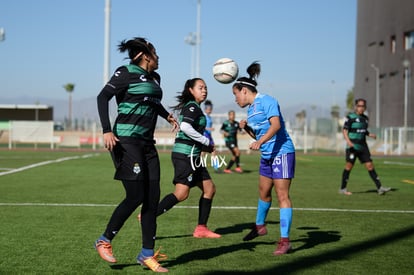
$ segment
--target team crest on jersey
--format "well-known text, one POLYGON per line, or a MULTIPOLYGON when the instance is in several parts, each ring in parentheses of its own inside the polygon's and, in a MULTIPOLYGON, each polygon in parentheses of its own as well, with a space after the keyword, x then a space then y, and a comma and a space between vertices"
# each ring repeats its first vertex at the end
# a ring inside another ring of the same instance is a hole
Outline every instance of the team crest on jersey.
POLYGON ((139 174, 141 171, 141 169, 138 163, 135 163, 133 168, 133 172, 136 174, 139 174))
POLYGON ((188 181, 191 182, 193 178, 193 176, 191 173, 187 178, 188 181))

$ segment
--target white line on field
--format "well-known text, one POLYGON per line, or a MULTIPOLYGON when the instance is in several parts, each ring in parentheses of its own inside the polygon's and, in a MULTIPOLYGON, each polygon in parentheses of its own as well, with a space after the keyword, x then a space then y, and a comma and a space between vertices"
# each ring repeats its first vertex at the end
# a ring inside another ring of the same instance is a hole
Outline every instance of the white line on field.
POLYGON ((0 176, 1 176, 14 173, 19 172, 33 168, 37 167, 54 163, 56 163, 69 160, 84 158, 87 158, 98 155, 99 154, 86 154, 81 156, 63 157, 58 159, 45 161, 29 165, 3 172, 0 172, 0 176))
POLYGON ((392 164, 404 166, 414 166, 414 164, 412 163, 398 162, 388 161, 384 161, 384 164, 392 164))
MULTIPOLYGON (((0 206, 35 206, 58 207, 115 207, 118 205, 112 204, 92 204, 62 203, 0 203, 0 206)), ((373 213, 403 213, 414 214, 414 210, 374 210, 352 209, 347 209, 325 208, 294 208, 294 210, 299 211, 311 211, 334 212, 350 212, 373 213)), ((237 210, 256 210, 256 207, 251 206, 213 206, 212 209, 237 210)), ((176 206, 173 208, 190 209, 194 209, 199 207, 197 206, 176 206)), ((276 210, 280 208, 272 208, 270 209, 276 210)))

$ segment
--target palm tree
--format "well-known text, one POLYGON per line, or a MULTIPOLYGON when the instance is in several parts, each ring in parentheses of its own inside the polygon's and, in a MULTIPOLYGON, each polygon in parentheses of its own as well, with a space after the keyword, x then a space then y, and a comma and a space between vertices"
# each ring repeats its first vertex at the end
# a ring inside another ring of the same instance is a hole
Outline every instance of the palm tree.
POLYGON ((68 118, 68 128, 71 129, 72 119, 72 92, 74 91, 75 85, 76 84, 70 83, 65 84, 67 85, 63 85, 63 87, 69 94, 69 106, 68 111, 69 109, 68 118))

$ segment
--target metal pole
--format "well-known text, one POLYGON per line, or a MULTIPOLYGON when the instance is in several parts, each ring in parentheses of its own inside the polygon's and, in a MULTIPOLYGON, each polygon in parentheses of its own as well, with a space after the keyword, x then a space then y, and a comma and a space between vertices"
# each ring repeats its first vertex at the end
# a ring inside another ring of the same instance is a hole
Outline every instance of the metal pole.
POLYGON ((111 1, 109 0, 105 0, 105 7, 104 11, 105 15, 105 20, 104 41, 104 62, 103 75, 103 79, 104 85, 108 82, 109 78, 110 57, 110 21, 111 5, 111 1))
POLYGON ((408 106, 408 88, 410 69, 410 64, 409 60, 404 60, 403 63, 404 69, 405 67, 405 72, 404 77, 405 75, 404 90, 404 127, 406 131, 407 125, 408 106))
POLYGON ((376 74, 376 128, 378 129, 380 126, 380 100, 379 95, 380 91, 379 80, 379 76, 380 72, 378 67, 377 67, 373 64, 371 64, 371 67, 375 70, 376 74))
POLYGON ((404 94, 404 127, 406 130, 407 126, 407 119, 408 101, 408 77, 409 79, 408 73, 409 69, 407 66, 405 69, 405 77, 404 94))
POLYGON ((4 41, 5 39, 5 32, 4 28, 0 28, 0 41, 4 41))
POLYGON ((201 19, 200 21, 201 13, 201 0, 198 0, 197 5, 197 22, 196 41, 196 77, 200 77, 200 51, 201 37, 201 33, 200 29, 201 29, 200 25, 201 19))
POLYGON ((195 54, 194 48, 197 42, 196 33, 191 32, 187 37, 185 37, 184 41, 191 46, 191 73, 190 78, 193 78, 194 76, 194 70, 195 72, 194 65, 194 52, 195 54))
POLYGON ((407 147, 407 125, 408 105, 408 88, 409 80, 410 68, 410 64, 409 60, 404 60, 403 63, 403 65, 405 69, 405 75, 404 94, 404 149, 408 148, 407 147))

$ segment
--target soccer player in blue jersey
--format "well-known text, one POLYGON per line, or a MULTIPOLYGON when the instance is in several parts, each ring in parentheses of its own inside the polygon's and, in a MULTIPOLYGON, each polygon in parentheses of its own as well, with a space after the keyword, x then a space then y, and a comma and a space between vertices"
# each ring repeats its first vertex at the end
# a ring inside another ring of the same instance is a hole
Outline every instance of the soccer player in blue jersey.
POLYGON ((280 226, 280 239, 273 255, 280 255, 288 253, 292 248, 289 237, 293 211, 292 210, 292 203, 289 196, 289 191, 295 170, 295 150, 294 145, 285 127, 285 123, 277 100, 271 96, 259 93, 256 88, 257 84, 256 80, 260 73, 260 63, 254 62, 246 69, 250 77, 241 77, 237 79, 232 88, 237 104, 243 108, 248 107, 247 116, 247 120, 240 121, 240 127, 246 131, 255 140, 250 146, 250 150, 261 150, 261 156, 259 172, 259 198, 255 225, 249 233, 245 236, 243 240, 247 241, 268 233, 264 223, 272 203, 272 188, 274 188, 276 193, 279 204, 280 226))
POLYGON ((376 139, 376 135, 368 131, 368 117, 364 114, 366 107, 366 100, 360 98, 355 100, 355 111, 347 115, 343 128, 343 133, 346 143, 346 148, 345 153, 346 163, 342 175, 341 186, 339 192, 340 194, 349 195, 353 194, 347 190, 347 185, 351 171, 357 158, 364 165, 376 186, 378 195, 382 195, 391 190, 389 187, 383 187, 379 178, 376 172, 366 140, 366 136, 376 139))
POLYGON ((200 188, 202 192, 199 201, 198 224, 193 233, 193 237, 198 238, 219 238, 222 236, 212 231, 206 226, 211 212, 213 198, 215 194, 216 188, 210 176, 205 164, 201 160, 200 156, 202 151, 210 153, 214 151, 214 146, 207 137, 203 135, 206 125, 206 118, 199 105, 207 98, 207 86, 203 79, 199 78, 194 78, 186 81, 183 91, 177 96, 178 104, 174 106, 174 110, 180 111, 179 119, 180 129, 176 136, 171 156, 174 169, 174 173, 173 184, 176 186, 174 192, 167 195, 160 201, 157 212, 157 216, 166 212, 178 203, 187 199, 191 188, 196 187, 200 188))
POLYGON ((160 163, 154 140, 154 133, 158 116, 162 117, 173 125, 173 129, 178 127, 178 123, 172 114, 168 113, 161 103, 163 93, 159 84, 160 78, 155 71, 158 67, 158 56, 153 45, 143 38, 137 37, 120 43, 118 47, 120 52, 127 52, 131 63, 117 68, 114 74, 98 95, 97 100, 99 114, 103 130, 103 138, 105 147, 110 151, 116 171, 114 178, 121 181, 125 191, 125 198, 114 210, 104 232, 95 242, 95 247, 101 258, 108 262, 113 263, 117 262, 112 251, 112 241, 130 215, 142 204, 141 212, 142 248, 137 258, 138 262, 156 272, 168 272, 168 270, 160 265, 157 258, 160 254, 154 252, 156 229, 156 212, 160 197, 160 163), (112 129, 109 117, 108 103, 115 96, 118 106, 118 115, 112 129))

